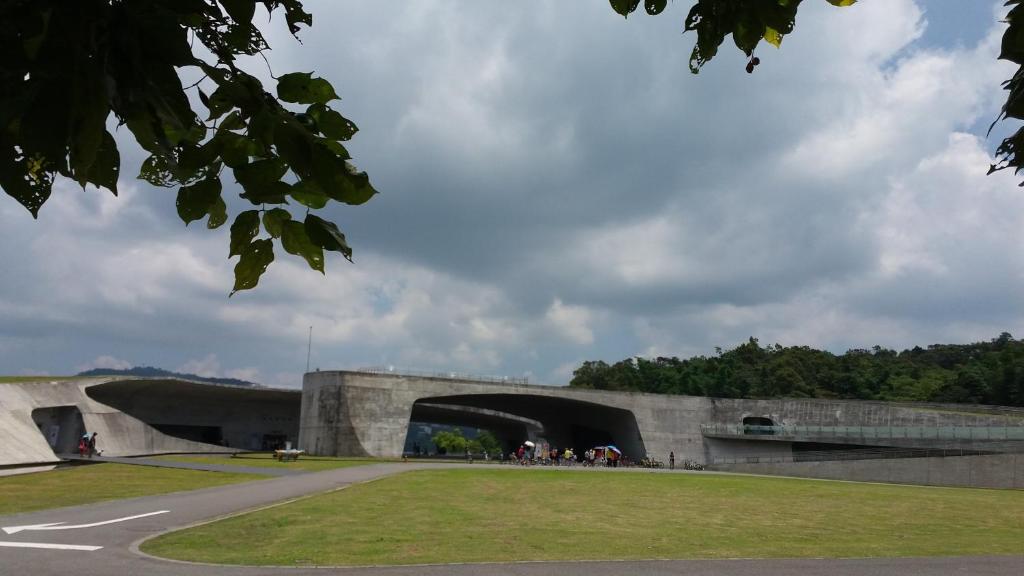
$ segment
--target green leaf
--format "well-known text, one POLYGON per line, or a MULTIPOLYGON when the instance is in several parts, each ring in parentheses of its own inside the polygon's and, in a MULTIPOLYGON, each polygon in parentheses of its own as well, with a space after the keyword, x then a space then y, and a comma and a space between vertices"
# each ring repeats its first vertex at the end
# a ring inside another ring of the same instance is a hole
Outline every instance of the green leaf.
POLYGON ((327 80, 320 78, 313 78, 311 73, 301 73, 297 72, 283 75, 278 80, 277 92, 280 99, 287 102, 304 104, 325 103, 339 98, 334 89, 327 80))
POLYGON ((230 245, 229 258, 236 255, 242 254, 259 232, 260 217, 257 210, 249 210, 241 213, 236 217, 230 229, 230 245))
POLYGON ((324 256, 322 247, 312 242, 303 223, 292 220, 288 220, 283 223, 283 232, 281 237, 282 245, 289 254, 302 256, 311 268, 324 274, 324 256))
POLYGON ((142 164, 138 178, 143 180, 154 186, 163 187, 170 187, 175 186, 177 181, 168 164, 166 157, 162 155, 152 154, 142 164))
POLYGON ((214 139, 220 142, 220 155, 225 164, 233 169, 237 169, 248 164, 250 159, 256 152, 256 147, 254 143, 246 137, 230 132, 219 132, 214 139))
POLYGON ((627 17, 631 13, 635 11, 639 4, 639 0, 610 0, 610 4, 613 9, 622 16, 627 17))
POLYGON ((222 139, 213 138, 201 146, 190 144, 183 145, 178 152, 177 163, 179 170, 178 177, 182 174, 192 174, 218 172, 220 164, 217 162, 223 143, 222 139))
POLYGON ((344 234, 340 231, 334 223, 329 221, 324 220, 312 214, 308 214, 304 222, 305 229, 308 236, 312 243, 326 250, 341 252, 346 259, 352 262, 352 250, 347 244, 344 234))
POLYGON ((273 238, 281 238, 282 231, 286 222, 291 221, 291 216, 289 212, 280 208, 275 208, 266 212, 263 217, 263 226, 273 238))
POLYGON ((274 134, 274 141, 276 150, 282 159, 287 162, 292 171, 301 178, 307 178, 312 176, 312 164, 311 155, 312 137, 308 130, 295 121, 287 121, 279 124, 276 128, 274 134))
POLYGON ((287 171, 287 166, 280 158, 274 157, 259 160, 233 169, 237 181, 244 187, 264 185, 279 181, 287 171))
POLYGON ((279 121, 279 117, 271 112, 266 107, 253 114, 249 122, 249 129, 247 133, 252 140, 262 145, 264 150, 268 149, 273 143, 274 130, 279 121))
POLYGON ((299 182, 292 186, 290 196, 303 205, 313 209, 320 209, 324 207, 330 199, 315 182, 305 180, 299 182))
POLYGON ((239 260, 234 269, 235 281, 231 296, 239 291, 251 289, 257 285, 260 278, 274 259, 272 239, 261 239, 248 244, 240 256, 239 260))
POLYGON ((667 0, 645 0, 645 8, 648 14, 652 15, 656 15, 661 13, 665 9, 667 4, 667 0))
POLYGON ((256 0, 219 0, 224 7, 228 14, 234 21, 240 24, 247 25, 251 24, 255 9, 256 0))
POLYGON ((101 143, 85 176, 87 181, 99 187, 108 188, 116 197, 117 193, 117 186, 120 170, 120 158, 116 143, 110 132, 104 131, 101 143))
POLYGON ((376 192, 370 184, 366 173, 356 173, 351 165, 323 145, 314 145, 313 150, 313 173, 315 182, 329 198, 351 205, 365 204, 376 192))
POLYGON ((342 116, 341 114, 330 109, 321 112, 317 121, 317 126, 321 133, 328 138, 335 140, 348 141, 358 132, 357 126, 351 121, 342 116))
POLYGON ((95 69, 96 64, 90 60, 79 58, 77 64, 82 65, 85 69, 76 70, 72 86, 75 93, 72 100, 72 116, 73 130, 71 134, 70 165, 72 177, 84 188, 89 180, 89 174, 107 134, 105 127, 110 111, 102 71, 95 69))
POLYGON ((245 186, 245 192, 239 196, 255 205, 270 204, 287 204, 287 198, 291 193, 291 186, 285 182, 279 181, 274 181, 267 183, 256 183, 245 186))
POLYGON ((221 191, 221 183, 219 178, 215 176, 204 179, 190 186, 182 186, 179 190, 176 204, 178 215, 187 225, 191 222, 200 219, 208 214, 211 208, 220 197, 221 191))
POLYGON ((846 7, 851 6, 856 3, 857 0, 826 0, 831 4, 838 7, 846 7))
POLYGON ((769 43, 778 48, 781 46, 782 39, 782 35, 778 31, 773 28, 766 26, 765 31, 763 38, 769 43))
POLYGON ((23 205, 36 219, 40 208, 51 195, 54 173, 38 168, 32 169, 33 161, 19 160, 13 156, 14 152, 13 147, 0 146, 0 187, 3 191, 23 205))
POLYGON ((210 207, 208 212, 209 216, 207 223, 207 229, 216 229, 226 223, 228 217, 226 205, 222 197, 218 196, 214 202, 210 207))
POLYGON ((234 108, 235 104, 228 95, 228 91, 222 88, 218 87, 208 98, 205 104, 208 109, 209 113, 207 120, 214 120, 218 118, 234 108))
POLYGON ((229 113, 221 122, 217 127, 218 131, 223 130, 238 130, 247 127, 237 110, 236 110, 229 113))

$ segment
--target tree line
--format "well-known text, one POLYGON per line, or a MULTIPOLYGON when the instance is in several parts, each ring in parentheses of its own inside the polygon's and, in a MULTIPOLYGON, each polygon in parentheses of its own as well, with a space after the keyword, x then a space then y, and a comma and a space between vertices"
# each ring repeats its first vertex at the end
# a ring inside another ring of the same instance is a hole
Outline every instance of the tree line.
POLYGON ((438 454, 462 455, 467 452, 474 454, 479 454, 486 452, 491 455, 497 455, 502 451, 501 444, 491 432, 479 429, 476 438, 466 438, 459 427, 451 430, 443 430, 433 435, 432 440, 436 447, 438 454))
POLYGON ((574 371, 570 386, 578 388, 733 398, 789 398, 796 397, 899 401, 923 401, 1024 406, 1024 342, 1004 332, 990 341, 967 344, 932 344, 923 349, 919 346, 899 352, 878 346, 868 349, 852 349, 840 355, 804 346, 761 345, 755 337, 728 351, 717 348, 714 356, 641 358, 628 358, 610 365, 603 361, 587 361, 574 371))

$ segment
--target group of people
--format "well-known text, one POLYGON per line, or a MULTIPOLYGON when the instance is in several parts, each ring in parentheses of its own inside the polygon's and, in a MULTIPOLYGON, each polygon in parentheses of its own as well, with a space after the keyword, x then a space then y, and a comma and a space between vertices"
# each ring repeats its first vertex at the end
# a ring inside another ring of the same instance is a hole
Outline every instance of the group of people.
POLYGON ((573 466, 579 464, 585 466, 602 466, 617 467, 621 464, 629 466, 629 460, 619 452, 601 447, 590 448, 578 456, 572 447, 561 449, 555 446, 550 446, 546 443, 540 446, 535 446, 530 443, 523 443, 517 449, 510 451, 507 455, 502 452, 499 456, 499 462, 523 465, 573 466))
POLYGON ((96 446, 97 432, 94 432, 90 435, 87 431, 80 439, 78 447, 79 453, 81 457, 86 457, 91 458, 98 453, 96 446))

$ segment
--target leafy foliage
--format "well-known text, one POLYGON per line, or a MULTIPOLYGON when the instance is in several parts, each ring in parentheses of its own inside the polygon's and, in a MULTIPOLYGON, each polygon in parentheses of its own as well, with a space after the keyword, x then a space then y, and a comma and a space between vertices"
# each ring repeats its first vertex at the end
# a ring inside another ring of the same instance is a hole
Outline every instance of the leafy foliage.
POLYGON ((684 359, 659 357, 653 360, 636 357, 610 365, 601 361, 586 361, 575 371, 570 386, 582 388, 741 398, 808 397, 898 401, 926 401, 1024 406, 1024 340, 1014 340, 1010 334, 1004 333, 991 341, 965 345, 934 345, 897 352, 876 346, 870 350, 856 349, 839 356, 807 347, 761 346, 755 338, 735 348, 710 357, 701 356, 684 359))
POLYGON ((456 428, 450 431, 442 431, 435 434, 432 438, 432 440, 437 448, 439 454, 452 454, 456 455, 463 454, 466 450, 469 442, 463 435, 460 429, 456 428))
POLYGON ((462 455, 468 450, 471 454, 479 454, 485 452, 492 454, 498 454, 501 450, 501 445, 494 435, 488 431, 478 431, 476 438, 468 438, 464 436, 462 430, 456 427, 450 430, 442 430, 433 435, 431 439, 437 448, 439 454, 462 455))
POLYGON ((258 208, 237 214, 231 229, 230 257, 238 255, 234 291, 253 288, 274 257, 273 240, 323 273, 323 250, 336 251, 351 260, 351 250, 337 226, 308 212, 326 207, 331 201, 354 205, 365 203, 376 193, 365 174, 355 169, 343 144, 355 134, 358 127, 329 106, 339 98, 329 81, 302 71, 277 77, 276 97, 268 92, 257 78, 239 69, 238 59, 270 48, 252 21, 259 3, 271 14, 282 13, 292 35, 313 22, 298 0, 10 0, 0 3, 0 187, 37 217, 58 175, 72 179, 84 187, 90 184, 116 193, 121 166, 116 142, 108 129, 111 114, 150 155, 142 164, 139 177, 156 186, 177 188, 176 210, 186 224, 206 218, 208 228, 218 228, 229 220, 221 181, 229 170, 243 190, 240 196, 258 208), (195 86, 184 88, 178 74, 185 69, 200 70, 205 77, 195 86), (194 110, 188 94, 191 90, 206 109, 205 120, 194 110), (214 57, 212 62, 196 56, 196 41, 214 57), (292 219, 292 200, 306 216, 292 219), (262 226, 269 238, 259 238, 262 226))
MULTIPOLYGON (((753 54, 762 39, 779 49, 785 35, 793 32, 798 8, 803 0, 698 0, 692 6, 684 22, 684 32, 695 31, 698 36, 690 58, 690 70, 695 74, 715 56, 727 36, 731 35, 735 45, 749 58, 745 70, 752 74, 761 59, 753 54)), ((1003 86, 1008 92, 1007 100, 992 127, 1001 120, 1009 118, 1024 120, 1024 0, 1006 0, 1005 5, 1012 6, 1006 20, 1008 27, 1003 37, 1000 59, 1011 61, 1020 67, 1012 78, 1004 82, 1003 86)), ((996 151, 996 163, 990 166, 988 174, 1011 167, 1017 175, 1024 169, 1024 156, 1018 157, 1018 152, 1024 151, 1024 126, 1001 142, 996 151)), ((625 17, 637 10, 640 0, 609 0, 612 9, 625 17)), ((663 0, 645 0, 644 5, 648 14, 655 15, 662 13, 666 4, 663 0)), ((856 0, 825 0, 838 8, 855 5, 856 0)))

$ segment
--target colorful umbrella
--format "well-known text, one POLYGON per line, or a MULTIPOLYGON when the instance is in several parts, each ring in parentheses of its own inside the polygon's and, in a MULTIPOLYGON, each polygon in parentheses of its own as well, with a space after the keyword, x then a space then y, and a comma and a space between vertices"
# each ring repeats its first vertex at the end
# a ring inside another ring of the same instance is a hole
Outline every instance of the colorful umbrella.
POLYGON ((609 445, 605 448, 620 455, 623 453, 618 448, 613 445, 609 445))

